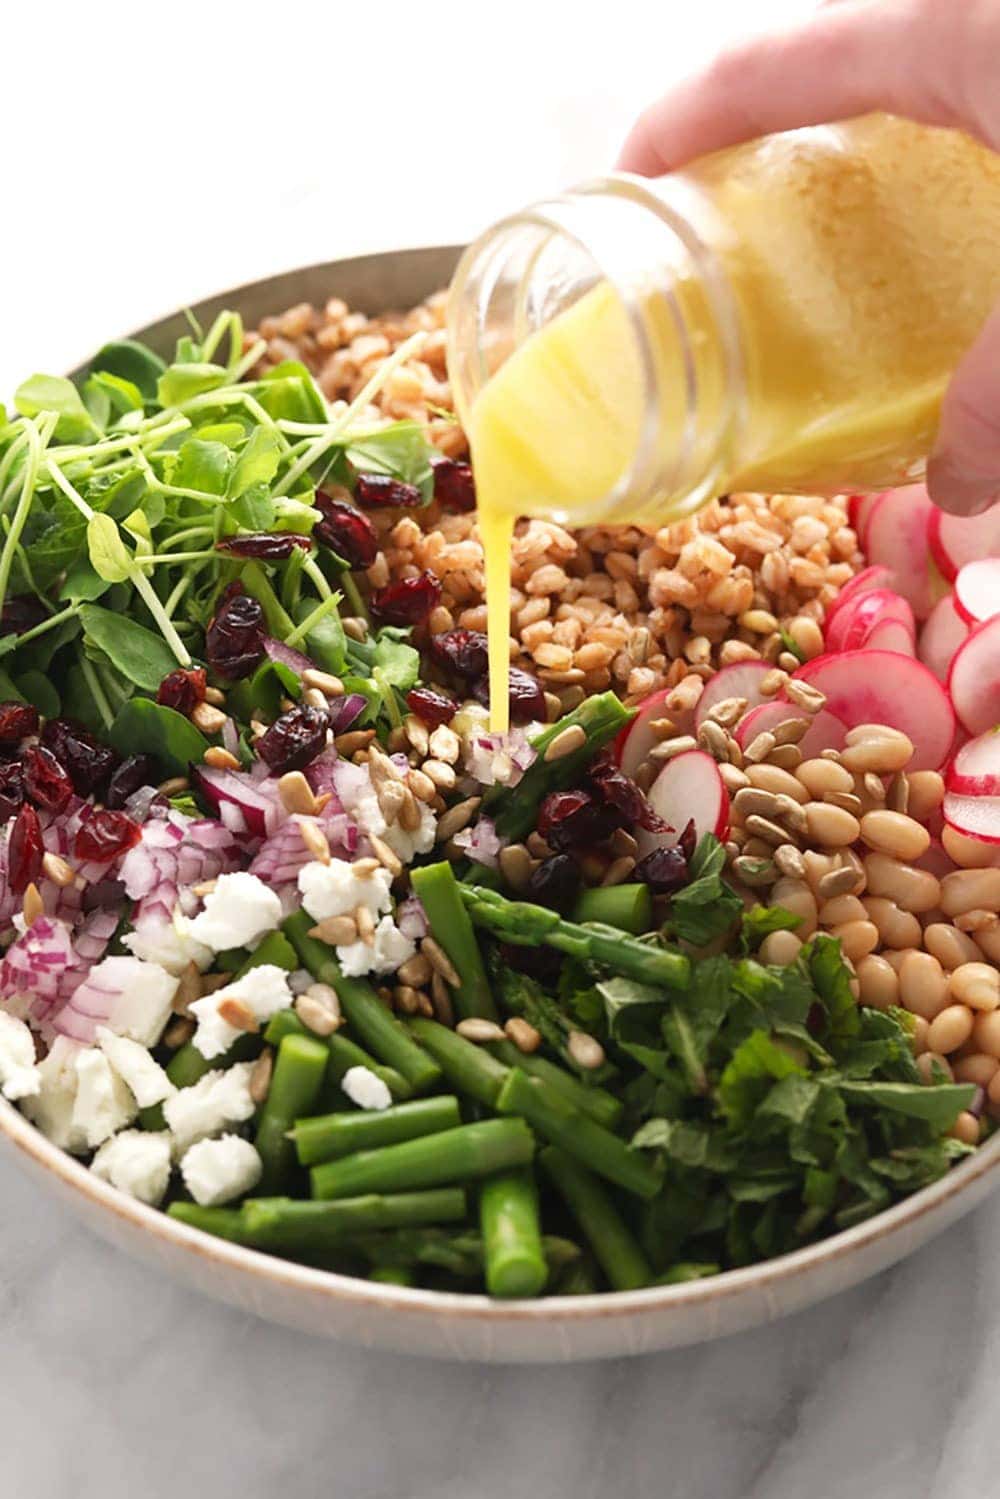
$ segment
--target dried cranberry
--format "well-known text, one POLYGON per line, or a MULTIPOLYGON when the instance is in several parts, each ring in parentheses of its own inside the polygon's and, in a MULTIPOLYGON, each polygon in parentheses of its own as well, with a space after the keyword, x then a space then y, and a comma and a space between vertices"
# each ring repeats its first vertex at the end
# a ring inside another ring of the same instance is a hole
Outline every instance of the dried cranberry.
POLYGON ((73 795, 73 784, 68 774, 54 754, 39 743, 28 748, 23 761, 24 788, 27 796, 35 805, 57 814, 63 810, 73 795))
POLYGON ((206 632, 206 657, 211 667, 219 676, 231 680, 238 680, 249 676, 265 656, 265 626, 263 610, 258 600, 242 592, 232 593, 227 590, 228 596, 224 598, 206 632))
POLYGON ((24 801, 23 773, 21 765, 16 762, 0 763, 0 819, 4 822, 16 813, 24 801))
POLYGON ((41 826, 37 813, 33 807, 25 804, 17 814, 10 834, 8 876, 11 892, 18 896, 23 895, 29 884, 37 879, 41 871, 44 849, 41 826))
POLYGON ((488 669, 488 644, 486 634, 475 630, 456 629, 432 636, 429 645, 431 658, 440 666, 467 682, 471 682, 484 677, 488 669))
POLYGON ((603 757, 591 767, 590 781, 598 796, 621 813, 627 826, 639 826, 651 832, 660 833, 670 831, 668 824, 657 814, 635 782, 627 776, 607 757, 603 757))
POLYGON ((581 790, 552 792, 542 800, 538 817, 538 832, 556 852, 580 851, 588 849, 605 841, 623 822, 616 809, 598 803, 590 793, 581 790))
POLYGON ((471 466, 466 462, 442 457, 433 463, 434 498, 443 508, 458 512, 467 512, 476 509, 476 491, 471 466))
POLYGON ((572 909, 581 888, 581 876, 578 866, 568 854, 560 853, 542 861, 532 872, 526 888, 526 898, 535 903, 557 911, 565 916, 572 909))
POLYGON ((108 808, 120 809, 134 793, 144 786, 155 784, 157 767, 154 757, 148 754, 138 754, 123 761, 111 777, 105 798, 108 808))
POLYGON ((697 838, 694 820, 690 819, 680 834, 678 845, 686 860, 690 861, 694 854, 697 844, 697 838))
POLYGON ((104 789, 120 758, 114 749, 101 743, 83 726, 70 719, 55 719, 47 722, 41 736, 42 744, 51 751, 67 772, 78 795, 82 796, 97 795, 104 789))
POLYGON ((74 855, 81 860, 108 863, 139 843, 141 836, 141 829, 133 820, 118 810, 102 809, 95 812, 78 830, 74 844, 74 855))
POLYGON ((446 695, 428 687, 418 687, 408 691, 406 700, 408 708, 426 724, 433 728, 449 723, 458 710, 458 704, 446 695))
POLYGON ((172 708, 185 716, 189 716, 193 709, 205 700, 206 686, 205 670, 198 668, 188 669, 178 668, 165 676, 158 687, 156 700, 158 704, 172 708))
POLYGON ((29 704, 18 701, 5 701, 0 704, 0 744, 10 745, 19 743, 22 738, 38 733, 39 721, 38 709, 29 704))
POLYGON ((312 534, 316 540, 333 551, 353 568, 367 568, 374 562, 378 548, 377 535, 370 519, 349 502, 318 491, 314 500, 315 508, 320 510, 322 518, 314 526, 312 534))
POLYGON ((431 571, 425 571, 415 577, 400 579, 374 592, 369 600, 371 613, 380 623, 398 626, 420 624, 440 602, 442 591, 440 581, 431 571))
POLYGON ((423 497, 418 487, 385 474, 363 473, 358 475, 354 495, 359 503, 369 508, 414 508, 424 505, 423 497))
MULTIPOLYGON (((547 712, 543 688, 536 678, 519 668, 510 667, 508 678, 509 711, 511 722, 517 724, 545 721, 547 712)), ((472 691, 476 700, 488 706, 490 694, 488 678, 481 678, 473 686, 472 691)))
POLYGON ((276 775, 295 770, 302 770, 324 750, 327 741, 328 715, 324 711, 302 703, 280 716, 256 743, 257 753, 276 775))
POLYGON ((47 616, 46 610, 38 598, 32 595, 22 595, 5 599, 0 617, 0 633, 20 635, 43 621, 47 616))
POLYGON ((655 894, 670 894, 683 887, 689 879, 687 861, 680 847, 675 845, 656 848, 639 861, 632 876, 637 881, 647 884, 655 894))
POLYGON ((253 533, 221 539, 215 543, 215 549, 227 555, 242 558, 269 561, 286 560, 297 549, 309 551, 312 546, 308 537, 291 532, 275 533, 253 533))

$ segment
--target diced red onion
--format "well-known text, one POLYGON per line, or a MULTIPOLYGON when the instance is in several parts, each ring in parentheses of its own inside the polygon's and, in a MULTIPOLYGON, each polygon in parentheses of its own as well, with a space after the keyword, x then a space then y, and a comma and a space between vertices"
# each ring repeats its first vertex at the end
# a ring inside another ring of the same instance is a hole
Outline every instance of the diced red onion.
POLYGON ((247 773, 218 769, 202 764, 193 768, 193 776, 196 786, 221 816, 221 807, 227 803, 235 805, 243 815, 247 829, 253 837, 266 837, 275 830, 284 815, 275 782, 273 792, 266 791, 261 782, 255 782, 247 773))
POLYGON ((498 856, 504 844, 497 833, 493 820, 482 815, 474 826, 460 830, 453 838, 456 845, 464 849, 470 860, 489 868, 493 869, 498 867, 498 856))
POLYGON ((429 924, 420 899, 416 896, 410 896, 398 904, 395 915, 396 924, 402 934, 412 941, 417 941, 429 934, 429 924))
POLYGON ((221 736, 223 746, 229 753, 238 758, 239 744, 239 733, 237 725, 231 717, 227 717, 222 725, 221 736))
POLYGON ((340 697, 331 699, 329 707, 330 725, 335 734, 340 734, 348 730, 366 707, 366 698, 360 693, 347 693, 340 697))
POLYGON ((268 636, 264 640, 264 649, 268 659, 287 667, 301 677, 305 671, 314 669, 314 663, 308 656, 297 650, 272 637, 268 636))
POLYGON ((43 915, 36 918, 31 927, 10 945, 0 965, 0 998, 9 1001, 19 995, 31 995, 33 1013, 39 1010, 46 1015, 58 1001, 60 978, 73 963, 75 956, 68 929, 65 924, 43 915))

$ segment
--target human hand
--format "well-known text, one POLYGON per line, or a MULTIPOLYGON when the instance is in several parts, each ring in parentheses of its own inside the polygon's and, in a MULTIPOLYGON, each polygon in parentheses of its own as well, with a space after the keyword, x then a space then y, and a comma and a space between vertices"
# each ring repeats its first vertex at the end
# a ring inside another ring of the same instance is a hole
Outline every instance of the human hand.
MULTIPOLYGON (((809 19, 789 29, 749 40, 722 53, 705 69, 675 86, 640 116, 621 151, 619 169, 659 177, 698 156, 769 133, 887 111, 928 125, 958 127, 1000 152, 1000 0, 835 0, 809 19)), ((960 365, 945 394, 935 449, 928 463, 927 482, 931 498, 942 508, 957 514, 979 514, 1000 498, 1000 308, 996 308, 960 365)))

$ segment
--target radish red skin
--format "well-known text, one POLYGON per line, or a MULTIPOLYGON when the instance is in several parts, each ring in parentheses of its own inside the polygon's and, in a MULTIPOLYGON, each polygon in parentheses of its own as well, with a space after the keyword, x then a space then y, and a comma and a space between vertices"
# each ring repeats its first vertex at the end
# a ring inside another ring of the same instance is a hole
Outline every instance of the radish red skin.
POLYGON ((977 625, 1000 613, 1000 557, 983 559, 963 565, 955 579, 954 596, 955 608, 960 617, 971 626, 977 625))
POLYGON ((661 689, 646 701, 634 719, 622 729, 613 744, 613 757, 627 775, 633 775, 647 758, 649 751, 657 741, 648 728, 649 722, 668 716, 677 727, 679 735, 694 731, 694 711, 672 712, 667 708, 667 701, 673 689, 661 689))
POLYGON ((956 711, 965 728, 973 735, 982 734, 1000 724, 1000 616, 996 616, 972 630, 953 658, 948 678, 948 688, 956 711))
POLYGON ((930 562, 928 534, 932 515, 936 512, 923 485, 917 484, 885 492, 879 497, 869 513, 863 541, 864 550, 871 562, 889 567, 893 574, 893 587, 908 600, 917 618, 926 618, 937 600, 930 562))
POLYGON ((990 845, 1000 846, 1000 797, 984 796, 965 796, 949 791, 945 796, 943 804, 944 821, 947 825, 965 836, 990 845))
POLYGON ((829 631, 835 627, 838 616, 860 596, 870 591, 878 589, 888 589, 892 587, 892 575, 890 569, 882 566, 869 566, 858 573, 845 584, 827 610, 824 621, 824 629, 829 639, 829 631))
POLYGON ((878 650, 863 650, 819 657, 801 666, 793 675, 822 691, 827 699, 825 707, 850 728, 869 723, 891 725, 907 735, 914 744, 914 754, 908 769, 940 769, 951 752, 955 730, 955 715, 947 693, 928 668, 917 661, 896 653, 878 650))
MULTIPOLYGON (((885 623, 898 624, 915 642, 916 626, 912 609, 908 601, 899 594, 889 589, 874 589, 859 596, 838 616, 827 636, 827 643, 831 650, 839 651, 865 648, 875 630, 885 623)), ((907 654, 915 654, 912 649, 907 654)))
POLYGON ((928 541, 932 556, 943 577, 950 582, 955 580, 960 569, 967 563, 988 557, 1000 557, 1000 506, 994 505, 991 509, 976 517, 961 517, 934 510, 928 528, 928 541))
POLYGON ((945 772, 946 789, 959 795, 974 796, 1000 796, 1000 731, 991 730, 968 741, 956 751, 945 772))

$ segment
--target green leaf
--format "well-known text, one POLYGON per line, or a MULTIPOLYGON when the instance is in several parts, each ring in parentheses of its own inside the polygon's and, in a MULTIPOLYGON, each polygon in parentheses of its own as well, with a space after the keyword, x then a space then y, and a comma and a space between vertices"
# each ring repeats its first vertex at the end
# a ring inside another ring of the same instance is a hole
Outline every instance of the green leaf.
POLYGON ((228 493, 231 498, 238 498, 255 486, 269 484, 276 474, 284 447, 278 432, 261 426, 254 428, 246 445, 240 453, 229 478, 228 493))
POLYGON ((785 930, 793 931, 800 926, 803 918, 779 906, 766 907, 761 905, 756 905, 750 910, 743 913, 741 927, 741 938, 747 950, 755 950, 765 938, 775 932, 785 930))
POLYGON ((421 426, 415 422, 406 421, 393 424, 348 445, 346 458, 358 473, 372 472, 389 474, 420 489, 425 502, 429 502, 433 491, 432 450, 421 426))
POLYGON ((134 697, 122 706, 108 735, 111 743, 124 757, 144 752, 154 755, 169 775, 186 775, 190 763, 201 763, 209 743, 188 719, 174 710, 142 697, 134 697))
POLYGON ((92 372, 104 372, 130 383, 139 390, 145 402, 152 402, 157 396, 157 382, 166 369, 165 361, 139 341, 124 339, 107 343, 92 360, 91 368, 92 372))
POLYGON ((80 557, 73 565, 67 573, 59 593, 59 599, 68 602, 81 602, 94 601, 101 597, 111 585, 110 580, 101 577, 95 570, 87 557, 80 557))
POLYGON ((197 361, 186 361, 168 366, 157 381, 157 402, 164 407, 177 406, 201 394, 224 385, 228 379, 228 372, 219 365, 197 361))
POLYGON ((851 974, 844 963, 839 941, 824 934, 817 934, 808 945, 805 955, 810 975, 817 992, 824 1003, 828 1020, 827 1040, 836 1052, 836 1043, 845 1043, 858 1033, 861 1023, 859 1010, 851 988, 851 974))
POLYGON ((379 670, 384 681, 402 691, 406 691, 415 686, 420 675, 420 657, 416 649, 400 638, 390 629, 382 629, 376 643, 373 667, 379 670))
POLYGON ((124 582, 130 578, 133 570, 133 558, 121 538, 117 524, 109 515, 99 513, 92 516, 87 524, 87 542, 90 561, 95 571, 109 583, 124 582))
POLYGON ((17 692, 24 700, 33 704, 46 719, 58 718, 61 708, 60 695, 51 681, 42 671, 30 670, 21 674, 17 680, 17 692))
POLYGON ((88 443, 100 435, 99 429, 86 408, 79 392, 70 380, 60 377, 37 374, 24 381, 15 394, 15 403, 19 412, 26 417, 33 417, 42 412, 57 412, 59 417, 55 430, 57 440, 68 443, 88 443))
POLYGON ((875 1107, 927 1122, 938 1132, 944 1132, 952 1126, 959 1113, 971 1103, 976 1091, 973 1084, 948 1084, 930 1085, 884 1082, 868 1082, 843 1080, 837 1083, 838 1090, 847 1101, 870 1107, 875 1107))
POLYGON ((106 372, 99 372, 90 376, 85 383, 83 389, 84 398, 91 396, 104 400, 108 408, 118 416, 130 411, 142 411, 144 407, 143 395, 137 386, 130 381, 106 372))
POLYGON ((297 361, 284 361, 265 372, 258 386, 256 394, 257 400, 272 418, 310 423, 324 423, 330 419, 326 404, 307 367, 297 361))
POLYGON ((755 1031, 735 1050, 720 1078, 717 1093, 720 1106, 732 1124, 739 1127, 746 1126, 769 1091, 772 1082, 796 1074, 804 1075, 805 1069, 763 1031, 755 1031))
POLYGON ((221 496, 225 495, 236 460, 231 449, 219 442, 207 442, 197 437, 190 437, 177 450, 176 457, 169 469, 169 482, 176 487, 196 490, 211 495, 221 496))
POLYGON ((595 986, 603 1001, 606 1020, 609 1032, 613 1036, 618 1036, 623 1018, 637 1009, 645 1011, 654 1010, 662 1011, 666 1003, 666 996, 663 991, 647 986, 625 977, 617 976, 597 981, 595 986))
POLYGON ((226 513, 239 527, 252 532, 269 531, 273 530, 276 516, 276 506, 265 485, 260 485, 249 489, 230 504, 226 513))
POLYGON ((161 637, 128 617, 92 604, 81 604, 80 616, 88 641, 107 656, 112 663, 129 681, 142 690, 155 693, 164 677, 177 665, 170 649, 161 637))
POLYGON ((670 919, 676 936, 697 948, 704 947, 726 933, 743 911, 742 901, 724 882, 720 876, 725 864, 725 850, 713 834, 705 834, 699 842, 688 867, 692 878, 689 884, 672 897, 670 909, 670 919))
POLYGON ((820 1094, 820 1085, 815 1079, 797 1074, 789 1074, 776 1083, 770 1090, 758 1108, 756 1118, 771 1117, 793 1124, 801 1124, 805 1122, 815 1105, 820 1094))

